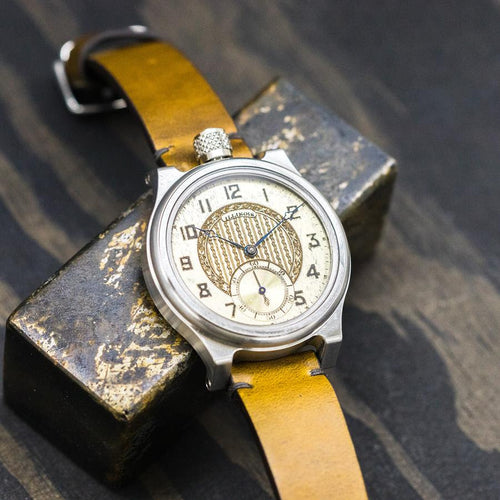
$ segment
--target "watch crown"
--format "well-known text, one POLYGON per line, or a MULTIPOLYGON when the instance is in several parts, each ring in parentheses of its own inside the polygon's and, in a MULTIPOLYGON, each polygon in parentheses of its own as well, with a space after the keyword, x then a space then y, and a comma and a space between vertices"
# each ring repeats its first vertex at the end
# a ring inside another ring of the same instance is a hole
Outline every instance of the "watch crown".
POLYGON ((193 141, 193 145, 198 161, 202 163, 218 159, 232 157, 232 148, 228 134, 221 128, 207 128, 196 136, 193 141))

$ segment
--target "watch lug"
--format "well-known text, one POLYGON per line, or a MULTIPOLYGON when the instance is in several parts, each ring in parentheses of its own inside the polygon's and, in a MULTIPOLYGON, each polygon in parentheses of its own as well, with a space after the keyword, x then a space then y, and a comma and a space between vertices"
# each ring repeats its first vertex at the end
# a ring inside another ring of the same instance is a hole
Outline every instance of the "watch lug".
POLYGON ((343 301, 333 313, 318 330, 314 338, 313 343, 315 345, 322 369, 326 369, 335 366, 342 339, 342 315, 343 301))
POLYGON ((204 343, 204 347, 208 356, 204 359, 207 371, 206 376, 206 386, 208 390, 215 391, 225 389, 229 383, 231 375, 231 369, 233 362, 234 355, 237 349, 217 342, 213 340, 202 336, 201 339, 204 343))
POLYGON ((179 333, 187 340, 201 358, 205 365, 206 369, 206 385, 208 390, 213 391, 225 389, 229 382, 231 374, 231 368, 234 356, 238 349, 232 346, 223 344, 212 338, 206 336, 192 327, 185 324, 180 324, 178 328, 179 333))
POLYGON ((152 187, 155 198, 155 206, 163 197, 170 187, 185 174, 173 167, 161 167, 151 170, 146 176, 145 181, 148 186, 152 187))
POLYGON ((276 149, 272 150, 269 150, 264 153, 261 159, 264 161, 270 162, 288 169, 289 170, 300 175, 298 169, 294 166, 292 162, 284 150, 280 149, 276 149))

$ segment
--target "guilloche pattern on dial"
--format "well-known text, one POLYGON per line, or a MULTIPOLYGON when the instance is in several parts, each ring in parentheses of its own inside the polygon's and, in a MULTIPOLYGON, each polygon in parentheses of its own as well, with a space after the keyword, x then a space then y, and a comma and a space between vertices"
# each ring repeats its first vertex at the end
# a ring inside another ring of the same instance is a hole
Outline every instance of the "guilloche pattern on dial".
MULTIPOLYGON (((244 263, 251 258, 243 251, 246 246, 256 242, 273 228, 282 217, 279 213, 265 206, 250 202, 231 203, 216 210, 208 217, 202 226, 202 230, 198 237, 198 256, 203 269, 213 284, 226 293, 230 293, 231 283, 234 272, 244 263), (240 243, 241 247, 227 244, 228 240, 240 243)), ((292 282, 296 281, 302 265, 302 246, 295 230, 289 222, 285 222, 272 233, 258 248, 257 255, 266 261, 275 263, 289 275, 292 282)))
POLYGON ((307 311, 316 302, 327 285, 331 270, 330 243, 323 225, 315 212, 297 193, 282 185, 260 177, 234 177, 205 186, 194 193, 179 209, 172 227, 172 251, 178 272, 185 285, 198 300, 213 311, 231 320, 246 324, 264 325, 277 323, 292 319, 307 311))

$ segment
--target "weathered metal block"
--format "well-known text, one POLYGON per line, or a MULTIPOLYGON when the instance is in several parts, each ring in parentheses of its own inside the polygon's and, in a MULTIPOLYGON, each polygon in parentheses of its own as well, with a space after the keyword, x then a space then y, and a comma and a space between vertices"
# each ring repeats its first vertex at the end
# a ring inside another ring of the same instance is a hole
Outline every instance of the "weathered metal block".
MULTIPOLYGON (((6 334, 4 376, 5 396, 9 404, 80 463, 108 481, 118 482, 133 474, 143 459, 151 455, 155 446, 179 430, 209 397, 204 385, 204 368, 190 347, 158 314, 147 293, 141 273, 141 253, 148 217, 152 207, 152 195, 147 193, 114 223, 74 257, 16 310, 9 319, 6 334)), ((288 82, 279 79, 239 113, 236 119, 242 133, 255 152, 277 147, 285 149, 303 174, 323 192, 337 210, 345 225, 354 258, 371 254, 381 230, 395 176, 394 161, 338 118, 310 102, 288 82)))

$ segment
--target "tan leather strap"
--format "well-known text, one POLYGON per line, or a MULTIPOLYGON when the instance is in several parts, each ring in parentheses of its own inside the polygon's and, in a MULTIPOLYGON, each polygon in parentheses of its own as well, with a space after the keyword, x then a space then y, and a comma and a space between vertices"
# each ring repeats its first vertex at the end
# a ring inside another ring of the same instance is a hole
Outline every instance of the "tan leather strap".
POLYGON ((232 379, 259 438, 279 494, 282 500, 313 500, 318 499, 333 500, 340 499, 351 500, 366 499, 367 495, 356 455, 342 411, 335 393, 327 378, 321 373, 317 358, 312 352, 306 352, 271 361, 238 363, 232 367, 232 379))
MULTIPOLYGON (((272 361, 236 364, 232 371, 233 382, 240 385, 238 392, 252 420, 263 447, 278 490, 283 500, 308 499, 365 499, 366 495, 360 470, 344 418, 333 389, 324 375, 316 374, 320 367, 313 353, 303 353, 272 361)), ((91 53, 87 61, 88 67, 104 79, 127 100, 129 107, 137 113, 143 124, 155 152, 160 152, 164 163, 187 171, 197 164, 192 145, 193 137, 206 128, 221 127, 230 135, 237 132, 234 122, 212 89, 190 62, 178 51, 164 42, 145 40, 119 48, 91 53)), ((232 139, 233 151, 235 157, 252 157, 251 152, 241 139, 232 139)), ((73 57, 66 67, 85 85, 82 69, 73 57)), ((80 45, 87 43, 87 38, 80 45)))
MULTIPOLYGON (((221 127, 230 135, 238 132, 231 117, 211 87, 186 57, 173 47, 161 41, 144 41, 123 47, 93 53, 88 56, 88 67, 101 76, 127 100, 130 108, 134 109, 142 122, 154 151, 158 152, 165 164, 174 166, 184 171, 198 164, 192 146, 193 138, 200 132, 209 127, 221 127)), ((252 153, 242 139, 232 138, 232 144, 234 157, 251 157, 252 153)))

